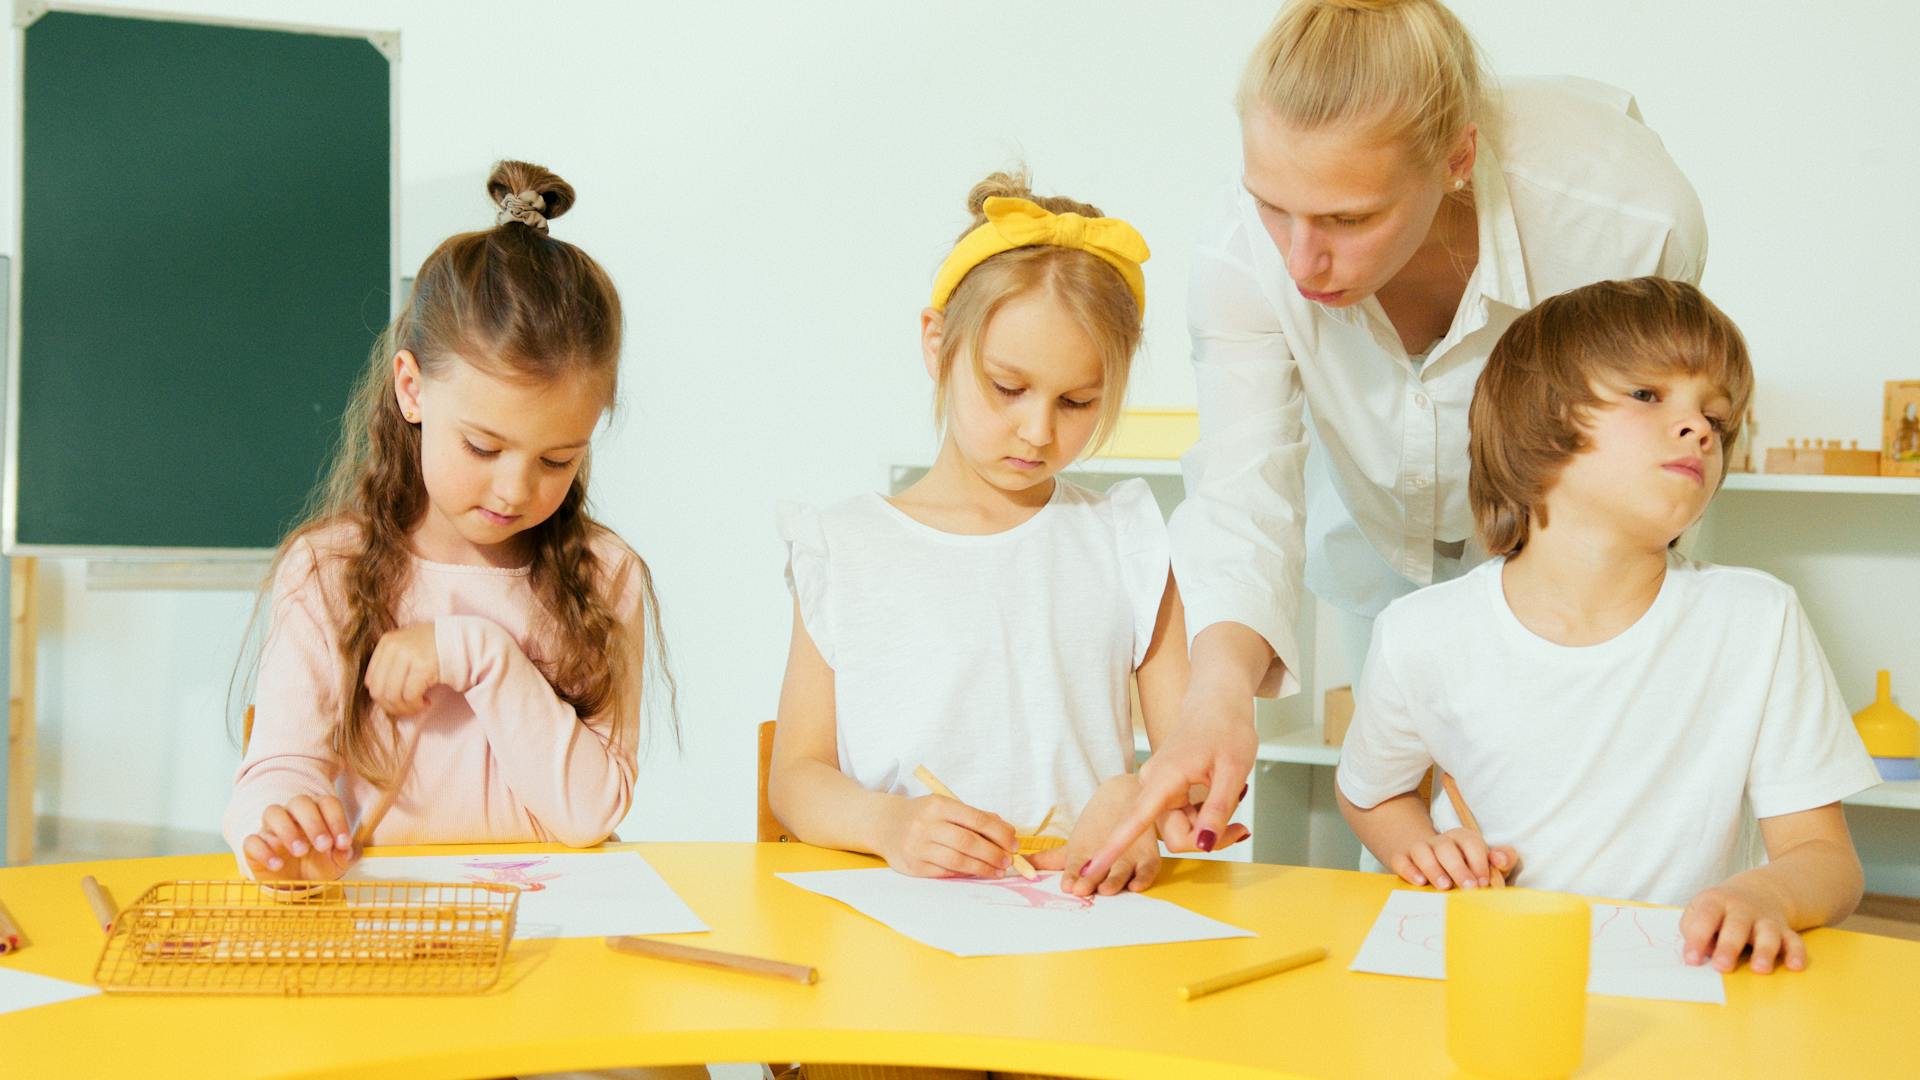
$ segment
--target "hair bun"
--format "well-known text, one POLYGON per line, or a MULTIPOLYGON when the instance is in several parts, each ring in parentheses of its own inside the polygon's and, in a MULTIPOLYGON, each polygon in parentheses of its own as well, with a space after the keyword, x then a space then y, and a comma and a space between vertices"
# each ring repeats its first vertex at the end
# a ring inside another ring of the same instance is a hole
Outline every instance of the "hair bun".
POLYGON ((562 216, 575 202, 575 189, 560 176, 540 165, 514 160, 502 160, 495 165, 486 182, 487 192, 500 211, 496 225, 516 221, 544 231, 545 222, 562 216), (537 205, 528 206, 527 193, 538 196, 537 205))
POLYGON ((1040 196, 1033 192, 1029 173, 1023 165, 1017 165, 1010 169, 992 173, 975 184, 967 194, 967 205, 971 220, 961 236, 987 222, 983 204, 990 198, 1003 197, 1026 199, 1055 214, 1072 212, 1088 218, 1096 218, 1104 216, 1098 207, 1063 196, 1040 196))
POLYGON ((996 171, 975 184, 967 194, 967 207, 969 214, 984 221, 984 204, 989 198, 1005 197, 1033 199, 1030 177, 1024 168, 1018 168, 1012 171, 996 171))

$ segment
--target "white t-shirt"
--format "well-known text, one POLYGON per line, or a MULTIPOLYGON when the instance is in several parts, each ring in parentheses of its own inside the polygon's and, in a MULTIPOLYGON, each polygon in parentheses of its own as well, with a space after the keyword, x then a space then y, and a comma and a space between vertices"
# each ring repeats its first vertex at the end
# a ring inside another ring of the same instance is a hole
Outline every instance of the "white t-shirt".
POLYGON ((1651 275, 1697 283, 1707 254, 1704 215, 1693 189, 1624 91, 1587 79, 1513 79, 1503 85, 1500 117, 1484 131, 1471 179, 1478 226, 1478 258, 1450 328, 1416 365, 1375 297, 1342 309, 1310 302, 1297 291, 1250 195, 1236 179, 1207 221, 1195 248, 1188 301, 1201 437, 1183 461, 1188 494, 1170 523, 1190 639, 1217 622, 1238 622, 1259 632, 1277 653, 1260 693, 1294 693, 1302 654, 1295 630, 1303 586, 1341 609, 1369 617, 1416 587, 1457 577, 1486 556, 1475 542, 1468 493, 1467 414, 1475 383, 1495 342, 1517 317, 1548 296, 1597 281, 1651 275))
POLYGON ((952 535, 917 521, 876 494, 862 495, 823 510, 782 502, 777 527, 789 550, 787 576, 807 632, 833 672, 840 770, 870 790, 917 796, 928 793, 912 774, 922 763, 966 803, 1000 815, 1024 834, 1056 809, 1048 834, 1064 835, 1101 782, 1130 770, 1133 757, 1129 679, 1146 654, 1165 589, 1170 561, 1164 521, 1145 481, 1130 478, 1103 495, 1058 478, 1050 502, 1019 526, 991 535, 952 535))
MULTIPOLYGON (((1502 587, 1503 558, 1486 562, 1464 576, 1394 601, 1378 618, 1337 775, 1341 792, 1362 809, 1412 789, 1433 762, 1454 777, 1489 842, 1514 845, 1521 859, 1519 885, 1605 897, 1678 904, 1752 864, 1742 833, 1752 821, 1822 806, 1878 783, 1878 777, 1851 723, 1828 664, 1792 588, 1758 570, 1694 563, 1673 554, 1658 597, 1635 624, 1605 643, 1582 647, 1558 646, 1530 632, 1512 613, 1502 587)), ((1436 791, 1432 820, 1442 832, 1459 824, 1443 793, 1436 791)))

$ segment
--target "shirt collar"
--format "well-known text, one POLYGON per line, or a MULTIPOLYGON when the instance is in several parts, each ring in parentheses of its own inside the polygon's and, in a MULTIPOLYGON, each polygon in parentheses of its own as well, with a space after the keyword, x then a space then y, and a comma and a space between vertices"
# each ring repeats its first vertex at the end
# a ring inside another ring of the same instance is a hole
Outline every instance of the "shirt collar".
POLYGON ((1481 294, 1491 301, 1522 311, 1532 306, 1516 219, 1504 173, 1488 140, 1482 137, 1471 176, 1478 231, 1478 253, 1475 277, 1481 294))

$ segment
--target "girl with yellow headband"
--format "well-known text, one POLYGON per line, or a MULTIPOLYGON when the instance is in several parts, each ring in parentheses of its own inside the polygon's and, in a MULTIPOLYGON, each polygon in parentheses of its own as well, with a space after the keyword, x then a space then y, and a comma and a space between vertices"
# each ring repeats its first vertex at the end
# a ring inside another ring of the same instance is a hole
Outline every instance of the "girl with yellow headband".
MULTIPOLYGON (((921 321, 921 343, 943 441, 927 475, 892 498, 868 493, 824 509, 783 503, 778 514, 795 614, 768 791, 772 808, 788 830, 805 842, 879 854, 900 872, 924 876, 1003 876, 1023 846, 1037 868, 1063 870, 1062 886, 1083 895, 1145 889, 1158 871, 1156 835, 1150 829, 1099 879, 1075 875, 1135 796, 1129 681, 1135 673, 1150 735, 1175 714, 1187 677, 1182 608, 1171 578, 1166 527, 1145 481, 1129 479, 1100 494, 1057 476, 1101 442, 1120 410, 1143 322, 1145 242, 1131 226, 1077 201, 1032 196, 1024 177, 996 173, 974 187, 967 200, 972 221, 940 269, 921 321), (966 802, 934 793, 914 774, 921 765, 966 802)), ((1181 819, 1169 818, 1170 845, 1191 847, 1181 819)))

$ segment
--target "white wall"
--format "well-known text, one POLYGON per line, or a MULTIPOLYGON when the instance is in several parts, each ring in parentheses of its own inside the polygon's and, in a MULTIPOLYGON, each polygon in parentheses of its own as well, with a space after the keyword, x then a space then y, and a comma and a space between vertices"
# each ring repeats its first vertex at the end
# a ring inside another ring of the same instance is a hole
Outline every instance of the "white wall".
MULTIPOLYGON (((401 30, 402 255, 410 269, 443 235, 490 221, 479 183, 492 159, 517 155, 554 166, 579 187, 582 205, 555 228, 605 261, 629 301, 631 332, 621 420, 595 453, 598 508, 656 566, 681 685, 686 754, 653 753, 626 837, 739 838, 752 828, 752 725, 773 713, 788 623, 769 506, 776 496, 823 501, 884 484, 886 463, 927 451, 926 391, 912 331, 934 266, 962 222, 961 197, 978 174, 1023 155, 1042 186, 1087 198, 1138 223, 1150 239, 1148 335, 1134 403, 1190 403, 1182 312, 1187 249, 1201 199, 1234 176, 1238 148, 1228 100, 1241 60, 1276 5, 1269 0, 1183 4, 1106 0, 1029 5, 1013 15, 972 4, 709 2, 685 5, 334 2, 169 0, 113 6, 401 30)), ((1705 200, 1713 241, 1706 286, 1748 331, 1759 368, 1762 443, 1803 435, 1876 441, 1880 381, 1920 375, 1893 317, 1916 292, 1920 215, 1909 190, 1920 169, 1920 84, 1903 46, 1920 35, 1920 11, 1859 0, 1820 8, 1715 0, 1684 4, 1462 0, 1456 6, 1504 73, 1568 71, 1629 86, 1705 200)), ((250 597, 84 592, 75 566, 55 566, 42 639, 43 813, 211 828, 233 759, 217 710, 250 597)), ((1863 670, 1887 662, 1905 685, 1920 687, 1917 583, 1889 583, 1843 562, 1820 580, 1858 593, 1856 637, 1886 645, 1884 658, 1836 657, 1851 705, 1864 704, 1863 670)), ((0 160, 10 236, 14 167, 0 160)))

